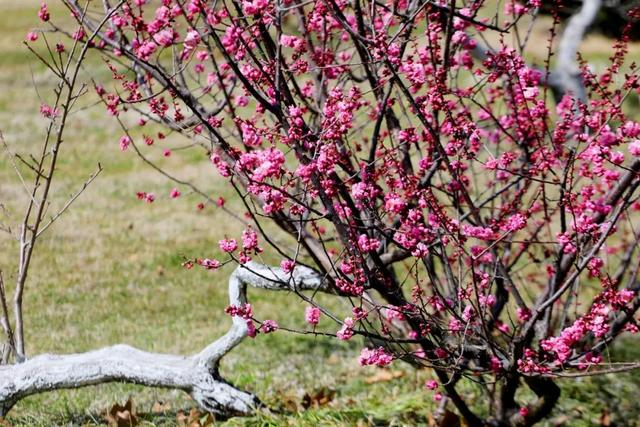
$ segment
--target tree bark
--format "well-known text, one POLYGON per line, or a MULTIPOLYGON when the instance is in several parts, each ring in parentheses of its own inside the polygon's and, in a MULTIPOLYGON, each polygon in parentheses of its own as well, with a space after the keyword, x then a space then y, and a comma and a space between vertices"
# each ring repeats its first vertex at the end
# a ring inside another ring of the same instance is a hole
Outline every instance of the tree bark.
MULTIPOLYGON (((240 390, 224 380, 219 374, 218 367, 220 360, 246 337, 248 330, 246 320, 233 316, 231 327, 227 333, 194 356, 182 356, 147 352, 125 345, 116 345, 85 353, 61 355, 43 354, 17 364, 0 366, 0 416, 5 416, 15 403, 27 396, 53 390, 75 388, 117 381, 157 387, 180 389, 190 394, 203 410, 226 415, 250 413, 262 405, 254 394, 240 390)), ((236 268, 229 279, 229 304, 237 306, 246 304, 246 287, 250 286, 262 289, 300 291, 305 290, 328 291, 327 281, 312 269, 300 266, 291 273, 287 273, 280 269, 249 262, 236 268)))
POLYGON ((576 60, 579 47, 583 40, 589 27, 593 23, 602 4, 602 0, 584 0, 581 7, 578 12, 571 16, 567 23, 560 40, 557 55, 557 64, 549 79, 550 84, 554 89, 558 102, 564 94, 570 94, 584 103, 587 97, 586 93, 582 80, 582 76, 576 60))

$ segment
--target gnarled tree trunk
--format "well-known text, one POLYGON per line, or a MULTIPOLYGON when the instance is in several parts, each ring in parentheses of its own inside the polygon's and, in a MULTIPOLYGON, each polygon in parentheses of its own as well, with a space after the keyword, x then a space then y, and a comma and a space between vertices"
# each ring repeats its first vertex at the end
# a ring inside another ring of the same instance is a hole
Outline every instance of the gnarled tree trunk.
MULTIPOLYGON (((220 359, 244 339, 248 330, 246 320, 233 316, 231 330, 194 356, 181 356, 146 352, 126 345, 116 345, 85 353, 61 355, 43 354, 17 364, 0 366, 0 415, 4 416, 19 399, 38 393, 60 389, 80 387, 118 381, 149 386, 179 389, 189 393, 204 410, 219 414, 248 414, 262 405, 254 394, 240 390, 224 380, 217 371, 220 359)), ((303 290, 328 291, 328 285, 321 275, 308 268, 299 266, 290 274, 279 268, 272 268, 252 262, 236 267, 229 280, 229 304, 235 306, 246 304, 246 286, 272 290, 303 290)))

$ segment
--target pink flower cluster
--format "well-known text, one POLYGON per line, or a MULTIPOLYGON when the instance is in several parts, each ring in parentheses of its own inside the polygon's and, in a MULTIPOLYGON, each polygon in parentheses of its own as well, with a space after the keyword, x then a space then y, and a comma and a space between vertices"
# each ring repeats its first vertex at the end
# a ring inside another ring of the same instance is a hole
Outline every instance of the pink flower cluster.
POLYGON ((305 311, 305 321, 311 325, 316 326, 319 322, 321 315, 321 311, 318 307, 312 306, 308 306, 305 311))
POLYGON ((393 360, 393 356, 386 352, 383 347, 379 347, 373 349, 363 348, 360 355, 358 360, 361 365, 374 365, 380 367, 388 366, 393 360))
POLYGON ((343 324, 341 328, 336 334, 336 335, 339 339, 344 341, 348 340, 352 338, 354 334, 353 328, 354 324, 354 320, 350 317, 348 317, 344 319, 343 324))

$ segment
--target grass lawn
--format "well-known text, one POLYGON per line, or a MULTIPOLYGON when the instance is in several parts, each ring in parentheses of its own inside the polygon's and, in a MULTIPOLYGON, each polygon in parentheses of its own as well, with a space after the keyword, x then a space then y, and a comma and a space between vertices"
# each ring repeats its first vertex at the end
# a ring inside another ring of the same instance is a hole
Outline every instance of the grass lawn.
MULTIPOLYGON (((105 170, 66 214, 47 233, 36 252, 25 296, 27 354, 79 352, 122 342, 150 351, 187 354, 196 352, 225 332, 231 321, 222 311, 227 304, 226 283, 230 268, 214 272, 182 269, 183 257, 216 257, 218 240, 227 235, 237 236, 242 225, 214 206, 196 209, 201 199, 182 187, 183 197, 172 201, 168 195, 173 185, 138 159, 132 151, 121 153, 118 147, 119 128, 100 106, 79 111, 70 122, 55 184, 51 213, 61 206, 101 164, 105 170), (137 201, 135 191, 154 191, 158 197, 153 205, 137 201)), ((430 374, 396 362, 389 371, 357 366, 357 357, 362 343, 356 340, 346 343, 279 332, 246 341, 223 360, 222 372, 226 379, 254 392, 277 411, 273 413, 222 421, 222 425, 428 425, 433 405, 422 384, 430 374)), ((44 133, 44 123, 38 113, 39 95, 47 98, 52 85, 48 75, 20 42, 36 22, 38 1, 0 0, 0 127, 12 151, 25 154, 37 147, 44 133)), ((188 412, 194 405, 183 392, 116 384, 49 393, 22 400, 8 416, 8 422, 15 426, 90 425, 105 423, 105 412, 114 404, 131 398, 144 425, 177 425, 180 411, 188 412)), ((554 421, 590 426, 608 412, 620 426, 640 418, 640 372, 610 377, 589 378, 562 382, 564 400, 555 412, 554 421)), ((161 148, 152 146, 148 152, 182 178, 189 178, 214 198, 225 196, 229 206, 243 212, 230 191, 218 179, 204 154, 202 158, 174 156, 163 160, 161 148)), ((258 318, 275 318, 283 325, 303 329, 304 307, 292 296, 249 290, 258 318)), ((0 200, 10 217, 0 216, 0 221, 17 224, 26 195, 4 151, 0 157, 0 200)), ((0 265, 9 287, 14 280, 18 244, 7 234, 0 234, 0 265)), ((615 349, 620 358, 640 358, 636 341, 615 349)), ((470 402, 481 391, 469 385, 466 394, 470 402)), ((52 16, 66 13, 51 2, 52 16)), ((340 311, 340 300, 329 303, 340 311)), ((167 144, 180 144, 170 136, 167 144)))

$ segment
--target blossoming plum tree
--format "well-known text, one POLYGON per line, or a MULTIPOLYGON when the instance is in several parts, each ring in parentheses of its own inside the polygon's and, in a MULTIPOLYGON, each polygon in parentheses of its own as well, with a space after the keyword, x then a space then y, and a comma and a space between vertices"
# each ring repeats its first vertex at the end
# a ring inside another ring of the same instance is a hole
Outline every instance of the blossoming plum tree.
MULTIPOLYGON (((273 332, 284 319, 260 319, 247 300, 246 287, 297 292, 306 308, 305 319, 314 332, 322 315, 334 320, 335 328, 321 332, 345 341, 361 336, 365 342, 359 360, 362 365, 386 366, 401 359, 435 374, 425 385, 425 394, 454 407, 468 425, 531 425, 548 416, 561 395, 556 377, 620 371, 637 365, 615 365, 605 357, 605 349, 623 333, 637 333, 638 283, 640 124, 628 117, 625 101, 640 92, 637 66, 625 62, 626 36, 615 44, 609 66, 597 74, 576 52, 602 1, 588 0, 562 27, 557 13, 549 26, 548 55, 537 65, 524 59, 540 1, 506 2, 504 10, 481 0, 191 0, 81 2, 62 0, 79 23, 72 33, 50 24, 104 58, 113 80, 94 85, 109 114, 122 125, 123 136, 113 144, 136 154, 177 184, 170 197, 189 191, 202 196, 202 204, 225 204, 148 160, 144 146, 164 143, 148 137, 136 142, 127 123, 136 114, 138 127, 154 121, 186 137, 245 203, 245 232, 219 241, 222 259, 196 258, 184 265, 214 270, 230 261, 238 264, 229 280, 231 331, 197 355, 189 357, 154 354, 120 345, 84 354, 32 357, 0 368, 0 398, 5 413, 19 398, 42 391, 116 380, 187 390, 206 411, 247 414, 261 405, 257 397, 225 382, 218 373, 218 361, 245 337, 273 332), (351 313, 335 313, 314 301, 315 292, 327 292, 352 304, 351 313), (485 390, 486 402, 469 402, 458 392, 462 379, 469 379, 485 390), (529 403, 516 400, 517 390, 527 386, 538 398, 529 403), (290 236, 287 242, 274 239, 268 228, 278 227, 290 236), (261 253, 281 259, 279 267, 264 265, 261 253), (484 405, 489 418, 482 418, 476 409, 484 405)), ((153 203, 155 194, 140 192, 137 197, 153 203)), ((50 21, 44 3, 39 18, 50 21)))

